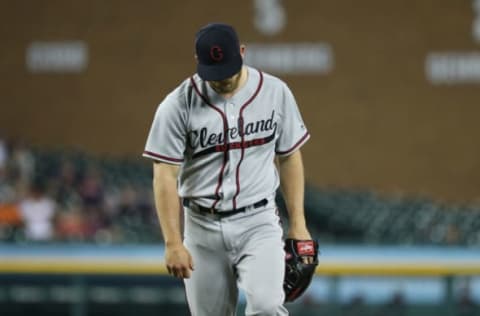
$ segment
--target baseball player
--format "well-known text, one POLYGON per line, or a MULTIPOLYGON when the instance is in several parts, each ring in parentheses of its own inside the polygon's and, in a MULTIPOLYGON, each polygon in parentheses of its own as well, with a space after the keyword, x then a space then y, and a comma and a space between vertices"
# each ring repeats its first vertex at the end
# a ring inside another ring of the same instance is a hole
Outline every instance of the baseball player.
POLYGON ((184 81, 165 98, 158 107, 148 137, 143 156, 154 160, 154 190, 156 207, 165 243, 165 261, 169 274, 184 280, 188 305, 193 316, 216 316, 235 315, 239 287, 246 295, 246 315, 289 315, 284 305, 285 295, 282 287, 285 273, 285 255, 281 228, 274 199, 276 190, 280 184, 285 198, 289 217, 288 237, 300 240, 311 240, 304 216, 304 177, 300 147, 310 138, 292 93, 284 81, 243 64, 246 47, 240 44, 236 31, 230 25, 215 23, 201 28, 196 35, 195 42, 197 73, 184 81), (180 217, 181 205, 184 210, 184 235, 182 240, 180 217), (274 165, 277 157, 278 168, 274 165))

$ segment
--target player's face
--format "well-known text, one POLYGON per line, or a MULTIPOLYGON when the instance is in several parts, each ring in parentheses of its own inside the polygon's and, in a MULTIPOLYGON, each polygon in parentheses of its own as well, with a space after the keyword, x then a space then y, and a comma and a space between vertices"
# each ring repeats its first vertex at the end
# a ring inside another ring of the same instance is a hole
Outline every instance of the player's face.
POLYGON ((229 78, 219 81, 210 81, 208 82, 209 84, 217 93, 222 94, 226 94, 234 92, 237 88, 239 84, 241 75, 241 72, 240 72, 229 78))

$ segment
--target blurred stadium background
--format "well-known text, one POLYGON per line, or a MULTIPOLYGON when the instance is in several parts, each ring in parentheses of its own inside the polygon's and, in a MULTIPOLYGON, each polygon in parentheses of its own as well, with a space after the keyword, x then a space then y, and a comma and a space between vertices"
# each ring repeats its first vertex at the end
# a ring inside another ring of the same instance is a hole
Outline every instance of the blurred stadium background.
MULTIPOLYGON (((0 76, 0 315, 188 315, 182 283, 166 276, 162 262, 163 246, 151 195, 151 164, 140 157, 155 108, 166 94, 194 71, 193 40, 196 29, 211 21, 233 23, 247 46, 247 63, 282 77, 293 89, 312 137, 303 150, 307 177, 306 212, 311 230, 321 245, 321 262, 312 286, 300 302, 287 305, 293 315, 464 315, 480 315, 480 124, 480 0, 360 1, 282 1, 278 0, 220 1, 106 1, 0 0, 0 76)), ((243 315, 244 298, 240 297, 239 315, 243 315)))

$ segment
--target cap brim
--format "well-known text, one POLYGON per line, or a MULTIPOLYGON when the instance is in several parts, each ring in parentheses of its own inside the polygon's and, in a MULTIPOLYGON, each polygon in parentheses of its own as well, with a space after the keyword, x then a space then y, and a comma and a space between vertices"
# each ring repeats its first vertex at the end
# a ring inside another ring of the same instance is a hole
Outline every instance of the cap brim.
POLYGON ((238 73, 241 69, 243 61, 240 55, 239 58, 227 64, 219 64, 209 65, 197 64, 197 73, 203 80, 208 81, 219 81, 224 80, 233 76, 238 73))

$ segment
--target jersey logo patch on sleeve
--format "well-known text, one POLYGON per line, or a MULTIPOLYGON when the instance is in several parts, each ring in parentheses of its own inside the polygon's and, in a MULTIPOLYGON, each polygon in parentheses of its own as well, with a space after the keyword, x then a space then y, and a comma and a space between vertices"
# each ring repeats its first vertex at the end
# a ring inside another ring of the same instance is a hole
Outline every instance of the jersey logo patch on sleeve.
POLYGON ((300 255, 314 255, 315 253, 315 251, 314 242, 310 240, 308 241, 299 241, 297 244, 297 253, 300 255))

